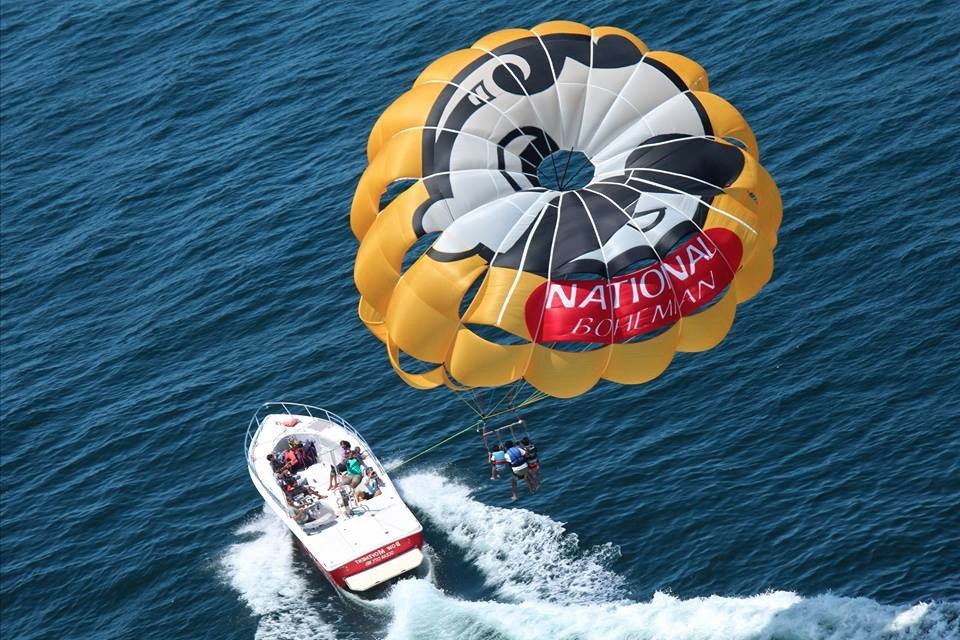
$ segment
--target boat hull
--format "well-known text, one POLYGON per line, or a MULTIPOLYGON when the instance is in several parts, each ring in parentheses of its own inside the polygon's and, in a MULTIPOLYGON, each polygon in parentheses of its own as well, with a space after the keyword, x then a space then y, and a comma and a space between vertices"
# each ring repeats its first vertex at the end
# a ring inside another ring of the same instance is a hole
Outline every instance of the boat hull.
POLYGON ((424 562, 422 526, 403 501, 384 468, 363 439, 346 421, 322 409, 291 403, 270 403, 261 408, 251 421, 246 447, 248 468, 252 481, 270 508, 289 529, 303 550, 334 587, 353 592, 361 592, 417 569, 424 562), (293 440, 314 442, 319 453, 317 461, 301 469, 300 476, 314 494, 305 496, 319 509, 319 514, 311 511, 310 520, 301 525, 293 516, 297 510, 288 502, 266 456, 280 452, 293 440), (330 491, 330 467, 335 464, 341 439, 357 444, 363 456, 363 465, 376 470, 382 481, 378 495, 360 503, 339 501, 340 490, 330 491))
MULTIPOLYGON (((348 579, 384 564, 392 559, 399 558, 412 551, 422 552, 423 542, 423 536, 421 532, 390 543, 331 571, 325 569, 323 565, 301 541, 297 541, 301 548, 330 582, 334 587, 354 591, 361 591, 351 587, 347 584, 348 579)), ((403 573, 411 571, 417 568, 422 561, 422 557, 416 564, 403 573)), ((367 588, 375 586, 392 578, 371 584, 367 588)))

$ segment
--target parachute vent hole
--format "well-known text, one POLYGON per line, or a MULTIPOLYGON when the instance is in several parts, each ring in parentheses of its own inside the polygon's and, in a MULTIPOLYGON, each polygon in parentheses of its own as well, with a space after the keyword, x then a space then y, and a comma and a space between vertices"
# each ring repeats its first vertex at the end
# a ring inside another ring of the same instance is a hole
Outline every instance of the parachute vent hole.
POLYGON ((409 177, 391 182, 380 198, 379 209, 381 211, 387 207, 394 199, 400 195, 418 181, 409 177))
POLYGON ((421 256, 427 252, 439 235, 439 233, 435 232, 426 234, 418 239, 412 247, 405 254, 402 262, 401 273, 405 273, 421 256))
POLYGON ((585 154, 579 151, 559 150, 546 157, 540 164, 537 171, 538 178, 541 186, 550 190, 567 191, 580 189, 588 185, 595 175, 595 168, 585 154))

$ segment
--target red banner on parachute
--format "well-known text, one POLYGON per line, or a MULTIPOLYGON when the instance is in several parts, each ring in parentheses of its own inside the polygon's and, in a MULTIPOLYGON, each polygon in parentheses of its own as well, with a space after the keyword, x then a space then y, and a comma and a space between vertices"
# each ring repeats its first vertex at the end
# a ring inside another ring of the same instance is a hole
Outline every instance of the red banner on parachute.
POLYGON ((742 259, 743 248, 739 236, 724 228, 711 228, 699 233, 658 262, 637 271, 610 279, 569 281, 557 280, 544 283, 532 292, 525 305, 526 324, 536 342, 583 342, 614 343, 667 326, 709 303, 729 285, 742 259))

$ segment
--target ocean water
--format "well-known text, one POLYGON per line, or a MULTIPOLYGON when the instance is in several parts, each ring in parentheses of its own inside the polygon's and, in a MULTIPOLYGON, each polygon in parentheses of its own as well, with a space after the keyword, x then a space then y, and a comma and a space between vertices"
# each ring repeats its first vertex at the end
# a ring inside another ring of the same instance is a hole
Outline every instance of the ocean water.
POLYGON ((960 637, 960 271, 957 151, 960 129, 956 81, 960 10, 947 1, 690 3, 464 2, 10 2, 0 6, 0 485, 0 634, 5 638, 184 638, 871 639, 960 637), (398 470, 402 491, 425 525, 432 571, 422 579, 402 581, 372 601, 340 600, 263 505, 242 463, 243 429, 259 402, 287 398, 322 405, 353 421, 385 460, 402 460, 473 421, 468 409, 449 393, 410 390, 391 372, 381 346, 356 320, 348 210, 364 158, 365 137, 377 116, 430 61, 499 28, 533 25, 554 17, 624 27, 656 49, 683 52, 709 70, 712 90, 736 104, 758 134, 763 161, 780 184, 785 210, 772 283, 742 308, 725 343, 706 354, 679 354, 664 376, 641 387, 600 386, 578 399, 540 403, 525 413, 543 456, 544 490, 511 505, 507 484, 489 481, 479 440, 466 435, 398 470))

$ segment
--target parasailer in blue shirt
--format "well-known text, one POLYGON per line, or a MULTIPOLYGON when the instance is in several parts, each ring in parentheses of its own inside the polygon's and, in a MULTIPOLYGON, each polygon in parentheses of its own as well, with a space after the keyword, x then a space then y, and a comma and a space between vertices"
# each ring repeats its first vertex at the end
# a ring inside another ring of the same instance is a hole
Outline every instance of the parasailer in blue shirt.
POLYGON ((524 479, 531 493, 535 493, 536 490, 529 475, 525 452, 523 448, 508 440, 504 443, 505 456, 511 468, 512 494, 512 501, 518 500, 517 489, 517 478, 524 479))

